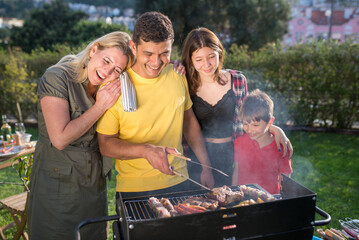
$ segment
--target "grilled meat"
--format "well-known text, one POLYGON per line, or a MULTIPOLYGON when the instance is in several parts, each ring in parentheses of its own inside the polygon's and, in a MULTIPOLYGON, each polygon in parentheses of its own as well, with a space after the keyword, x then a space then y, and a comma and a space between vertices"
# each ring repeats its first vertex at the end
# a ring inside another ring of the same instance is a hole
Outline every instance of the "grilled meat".
POLYGON ((149 198, 149 204, 150 208, 154 211, 157 217, 160 218, 171 217, 171 215, 170 213, 157 198, 153 197, 149 198))
POLYGON ((191 213, 201 213, 207 211, 206 209, 198 208, 198 206, 192 206, 184 204, 178 204, 178 207, 187 211, 191 213))
POLYGON ((174 216, 178 216, 179 214, 174 208, 174 207, 170 201, 169 199, 165 198, 161 198, 161 201, 160 201, 163 205, 169 212, 172 217, 174 216))
POLYGON ((191 212, 186 209, 184 209, 180 207, 178 206, 180 205, 175 205, 174 208, 180 215, 184 215, 193 214, 191 212))
POLYGON ((216 188, 213 189, 206 194, 206 197, 216 200, 219 202, 219 206, 224 206, 234 202, 243 200, 244 196, 244 195, 243 191, 232 191, 228 186, 224 185, 224 186, 216 188))
POLYGON ((211 209, 212 210, 217 209, 218 205, 218 201, 216 200, 211 199, 202 197, 194 197, 192 196, 190 197, 184 201, 182 202, 185 204, 187 204, 195 206, 199 206, 203 207, 207 209, 211 209))
POLYGON ((255 199, 259 198, 265 202, 271 201, 275 200, 274 197, 261 190, 254 188, 243 185, 242 186, 241 184, 240 189, 243 193, 248 195, 255 199))

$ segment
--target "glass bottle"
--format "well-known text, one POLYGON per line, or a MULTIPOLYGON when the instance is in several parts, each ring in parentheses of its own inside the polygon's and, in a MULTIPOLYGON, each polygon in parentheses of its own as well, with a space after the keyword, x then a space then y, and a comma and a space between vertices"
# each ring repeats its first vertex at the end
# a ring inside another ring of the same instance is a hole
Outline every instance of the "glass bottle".
POLYGON ((1 136, 3 136, 4 141, 10 141, 12 137, 12 133, 11 126, 7 123, 7 119, 6 115, 2 115, 2 121, 1 132, 1 136))

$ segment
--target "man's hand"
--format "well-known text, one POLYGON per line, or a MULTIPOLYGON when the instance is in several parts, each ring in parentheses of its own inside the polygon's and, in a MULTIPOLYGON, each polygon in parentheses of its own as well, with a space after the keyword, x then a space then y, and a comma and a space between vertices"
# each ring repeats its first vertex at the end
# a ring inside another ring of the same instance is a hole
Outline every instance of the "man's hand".
POLYGON ((170 168, 167 156, 168 153, 178 154, 178 151, 174 148, 156 146, 148 144, 146 144, 146 151, 144 157, 154 168, 165 174, 169 175, 173 175, 173 173, 170 169, 170 168))

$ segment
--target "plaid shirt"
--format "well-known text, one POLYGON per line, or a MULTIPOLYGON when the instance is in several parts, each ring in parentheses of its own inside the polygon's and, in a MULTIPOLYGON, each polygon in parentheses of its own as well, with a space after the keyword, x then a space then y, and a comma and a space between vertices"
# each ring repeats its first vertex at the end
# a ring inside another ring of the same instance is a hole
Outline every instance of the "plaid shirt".
POLYGON ((235 112, 233 122, 233 135, 232 133, 233 140, 237 137, 238 137, 244 134, 242 122, 239 120, 238 116, 239 110, 243 102, 243 101, 248 94, 247 83, 245 76, 240 71, 228 69, 226 71, 230 72, 233 78, 233 90, 236 97, 236 101, 235 112))

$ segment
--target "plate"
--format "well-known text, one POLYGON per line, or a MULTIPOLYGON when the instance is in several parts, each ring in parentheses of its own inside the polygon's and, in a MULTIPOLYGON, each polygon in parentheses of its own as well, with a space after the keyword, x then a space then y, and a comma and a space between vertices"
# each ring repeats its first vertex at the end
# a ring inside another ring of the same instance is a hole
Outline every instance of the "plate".
POLYGON ((1 151, 3 148, 0 149, 0 157, 2 157, 14 155, 20 152, 21 152, 21 147, 19 146, 14 146, 14 147, 11 151, 6 153, 2 153, 2 151, 1 151))

